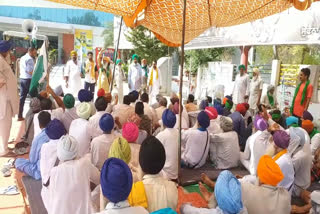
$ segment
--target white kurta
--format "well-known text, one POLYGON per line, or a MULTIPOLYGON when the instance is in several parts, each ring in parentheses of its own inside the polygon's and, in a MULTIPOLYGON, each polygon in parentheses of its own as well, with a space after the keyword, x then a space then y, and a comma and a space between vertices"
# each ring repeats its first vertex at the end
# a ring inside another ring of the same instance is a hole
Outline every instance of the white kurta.
POLYGON ((207 131, 201 131, 197 129, 190 129, 182 132, 181 142, 183 146, 181 159, 185 162, 192 167, 197 166, 194 168, 198 168, 204 165, 206 161, 208 155, 210 143, 210 136, 209 136, 207 131))
POLYGON ((260 159, 266 152, 269 145, 270 145, 269 140, 271 136, 271 134, 266 130, 262 132, 262 131, 258 130, 258 131, 249 137, 246 143, 245 151, 240 153, 240 159, 241 163, 245 166, 250 173, 252 175, 256 175, 257 167, 260 159))
POLYGON ((103 132, 100 127, 99 124, 99 122, 102 116, 106 113, 108 112, 104 111, 98 111, 100 112, 96 112, 96 114, 91 117, 90 117, 88 125, 88 133, 92 134, 91 135, 91 139, 92 139, 99 136, 103 134, 103 132))
MULTIPOLYGON (((190 204, 185 204, 181 209, 181 214, 226 214, 218 207, 209 209, 207 208, 198 208, 194 207, 190 204)), ((244 208, 237 214, 248 214, 247 210, 248 209, 244 208)))
MULTIPOLYGON (((183 117, 183 116, 182 114, 181 127, 183 129, 188 129, 189 127, 188 121, 183 117)), ((174 127, 176 129, 178 129, 179 125, 179 114, 176 114, 176 123, 174 127)))
POLYGON ((48 209, 48 214, 67 213, 92 214, 91 198, 90 181, 96 184, 100 184, 100 173, 97 168, 94 167, 87 158, 82 158, 78 160, 74 160, 63 162, 59 165, 51 170, 50 175, 50 184, 48 188, 49 192, 50 203, 48 209))
POLYGON ((108 158, 109 150, 114 140, 116 139, 117 135, 116 136, 113 132, 112 134, 104 134, 97 137, 92 140, 91 145, 91 160, 92 164, 98 168, 100 171, 106 159, 108 158))
POLYGON ((136 64, 132 63, 129 67, 128 76, 128 82, 129 90, 130 92, 134 90, 139 91, 141 87, 142 83, 142 69, 139 63, 136 64))
POLYGON ((0 89, 0 156, 6 154, 8 151, 8 146, 7 148, 12 123, 12 119, 18 112, 19 105, 19 101, 17 85, 17 81, 15 76, 9 64, 6 59, 5 60, 1 54, 0 57, 0 83, 5 83, 0 89))
POLYGON ((219 115, 216 119, 210 120, 210 125, 207 129, 210 135, 211 134, 216 134, 223 133, 223 131, 220 126, 220 117, 219 115))
POLYGON ((162 120, 162 116, 163 112, 167 109, 165 108, 167 107, 161 106, 155 109, 157 117, 157 121, 162 120))
POLYGON ((164 172, 165 176, 169 179, 177 179, 178 177, 178 166, 179 162, 178 157, 178 142, 179 134, 177 129, 171 128, 166 128, 165 130, 161 132, 156 136, 163 145, 165 149, 166 155, 166 161, 162 171, 164 172))
MULTIPOLYGON (((130 203, 129 205, 128 201, 123 201, 116 203, 117 204, 110 202, 108 203, 104 211, 100 212, 99 214, 148 214, 149 212, 142 207, 138 206, 132 207, 130 207, 130 203)), ((99 213, 95 213, 97 214, 99 213)))
POLYGON ((159 68, 157 68, 157 70, 152 67, 149 72, 148 77, 148 81, 147 83, 149 87, 150 103, 153 104, 157 102, 156 97, 159 94, 160 90, 161 76, 161 72, 159 68), (150 84, 151 76, 153 76, 152 84, 151 86, 150 84), (158 70, 158 79, 157 76, 157 72, 158 70), (153 72, 153 75, 152 74, 153 72))
POLYGON ((114 118, 119 117, 119 121, 121 124, 122 125, 127 122, 128 119, 135 111, 134 107, 124 104, 118 104, 114 106, 112 115, 114 118))
MULTIPOLYGON (((57 160, 57 144, 60 140, 51 140, 47 143, 42 145, 40 156, 40 171, 42 180, 42 184, 46 184, 47 183, 50 176, 51 171, 55 164, 57 160)), ((41 194, 42 198, 45 208, 48 210, 50 203, 49 189, 47 187, 43 186, 42 185, 41 194)))
POLYGON ((259 77, 255 79, 253 79, 251 80, 250 89, 250 94, 248 102, 249 106, 250 104, 250 109, 254 111, 251 113, 254 113, 258 110, 257 103, 258 102, 260 98, 259 95, 263 88, 263 82, 261 78, 259 77))
POLYGON ((73 60, 69 60, 65 66, 64 75, 65 76, 69 77, 68 83, 68 87, 67 92, 72 94, 74 97, 78 97, 78 92, 82 89, 81 78, 81 74, 80 63, 77 62, 77 65, 73 60))
POLYGON ((250 79, 248 74, 243 74, 241 77, 239 73, 236 77, 234 84, 233 93, 232 92, 233 97, 233 101, 235 105, 240 103, 244 103, 245 102, 244 97, 247 95, 249 95, 250 83, 250 79))
POLYGON ((73 136, 77 141, 78 143, 78 157, 82 157, 86 154, 90 152, 91 132, 90 134, 88 126, 89 122, 87 120, 80 118, 79 118, 71 122, 71 125, 70 126, 69 135, 73 136))
POLYGON ((287 153, 285 154, 283 154, 276 162, 279 166, 284 176, 284 178, 278 185, 278 187, 282 187, 289 191, 291 193, 293 189, 294 177, 295 174, 293 164, 289 154, 287 153))
POLYGON ((116 84, 116 88, 118 92, 118 97, 119 103, 122 103, 123 101, 123 81, 125 80, 125 76, 121 67, 122 66, 117 65, 115 71, 115 75, 114 80, 116 84))
POLYGON ((68 133, 69 133, 70 126, 73 120, 77 119, 80 117, 77 115, 76 108, 74 107, 70 109, 65 109, 65 111, 61 119, 61 121, 64 125, 68 133))
POLYGON ((320 133, 316 134, 315 134, 311 140, 311 148, 312 154, 314 157, 314 155, 316 151, 320 146, 320 133))
POLYGON ((154 109, 147 103, 143 103, 144 105, 144 114, 148 116, 149 118, 150 119, 151 119, 153 125, 158 122, 157 119, 157 117, 155 109, 154 109))
POLYGON ((164 208, 171 208, 174 210, 176 210, 178 202, 178 191, 175 183, 170 181, 169 181, 158 174, 156 175, 146 175, 143 177, 143 181, 147 198, 148 204, 148 210, 150 213, 164 208))
MULTIPOLYGON (((267 94, 263 94, 261 98, 261 104, 264 104, 266 107, 271 108, 271 105, 268 98, 267 94)), ((277 97, 275 96, 275 92, 273 96, 274 98, 274 103, 275 107, 273 107, 274 109, 277 105, 277 97)))
POLYGON ((240 157, 240 151, 237 132, 236 134, 236 132, 235 131, 227 132, 223 133, 215 134, 211 136, 210 149, 210 159, 214 162, 217 169, 228 169, 233 167, 237 167, 240 157))

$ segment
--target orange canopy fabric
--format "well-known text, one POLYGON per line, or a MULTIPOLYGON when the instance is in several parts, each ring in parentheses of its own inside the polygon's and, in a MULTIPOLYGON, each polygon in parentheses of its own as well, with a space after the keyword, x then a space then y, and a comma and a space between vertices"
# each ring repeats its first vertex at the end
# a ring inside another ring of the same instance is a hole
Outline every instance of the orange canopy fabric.
MULTIPOLYGON (((180 46, 182 38, 183 12, 183 0, 47 0, 59 3, 72 5, 78 7, 101 11, 123 16, 125 24, 130 27, 134 27, 138 25, 143 25, 153 32, 158 39, 169 46, 180 46), (139 14, 143 14, 140 20, 136 21, 139 14)), ((211 27, 223 27, 241 24, 263 18, 283 11, 294 5, 298 10, 305 10, 311 6, 312 2, 320 0, 304 0, 304 3, 297 0, 187 0, 186 19, 186 24, 185 43, 189 42, 211 27)))

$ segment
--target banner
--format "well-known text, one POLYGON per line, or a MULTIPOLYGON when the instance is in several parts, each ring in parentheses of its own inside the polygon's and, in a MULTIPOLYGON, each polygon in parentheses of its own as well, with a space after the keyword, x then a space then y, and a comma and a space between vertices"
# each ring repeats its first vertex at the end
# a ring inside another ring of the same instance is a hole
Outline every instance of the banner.
POLYGON ((82 62, 87 58, 87 53, 91 51, 92 53, 93 49, 92 45, 93 41, 93 35, 92 30, 88 30, 76 29, 75 31, 74 40, 75 44, 74 45, 75 49, 77 52, 79 61, 82 62))
MULTIPOLYGON (((104 58, 104 56, 106 56, 110 58, 112 62, 113 61, 115 64, 115 60, 113 59, 115 51, 116 50, 112 48, 108 48, 102 53, 104 58)), ((95 50, 96 63, 97 61, 98 63, 98 56, 100 52, 102 49, 101 47, 97 47, 95 50)), ((118 49, 117 58, 121 58, 120 53, 120 52, 118 49)))

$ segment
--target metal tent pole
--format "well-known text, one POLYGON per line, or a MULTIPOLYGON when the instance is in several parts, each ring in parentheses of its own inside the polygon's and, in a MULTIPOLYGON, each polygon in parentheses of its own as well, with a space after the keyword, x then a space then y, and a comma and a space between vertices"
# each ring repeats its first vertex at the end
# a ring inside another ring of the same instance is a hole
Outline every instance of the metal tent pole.
POLYGON ((182 33, 181 52, 181 64, 180 71, 179 98, 179 135, 178 154, 178 179, 179 183, 181 183, 181 179, 180 181, 181 175, 181 134, 182 110, 182 94, 183 78, 184 60, 184 52, 185 34, 186 15, 186 6, 187 0, 184 0, 183 15, 183 24, 182 33))
POLYGON ((110 93, 112 92, 114 79, 115 73, 116 63, 118 51, 119 44, 121 32, 123 20, 123 17, 121 17, 120 25, 119 30, 118 36, 117 43, 115 51, 113 60, 114 62, 114 66, 112 74, 113 74, 112 77, 110 92, 110 93))

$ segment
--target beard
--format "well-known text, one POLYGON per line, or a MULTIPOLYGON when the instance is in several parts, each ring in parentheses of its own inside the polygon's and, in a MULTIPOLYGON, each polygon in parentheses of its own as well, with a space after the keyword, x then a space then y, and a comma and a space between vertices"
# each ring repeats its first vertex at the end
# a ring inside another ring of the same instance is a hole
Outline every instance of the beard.
POLYGON ((276 151, 275 147, 271 144, 270 144, 267 149, 266 151, 266 155, 268 155, 272 157, 275 155, 276 155, 276 151))

